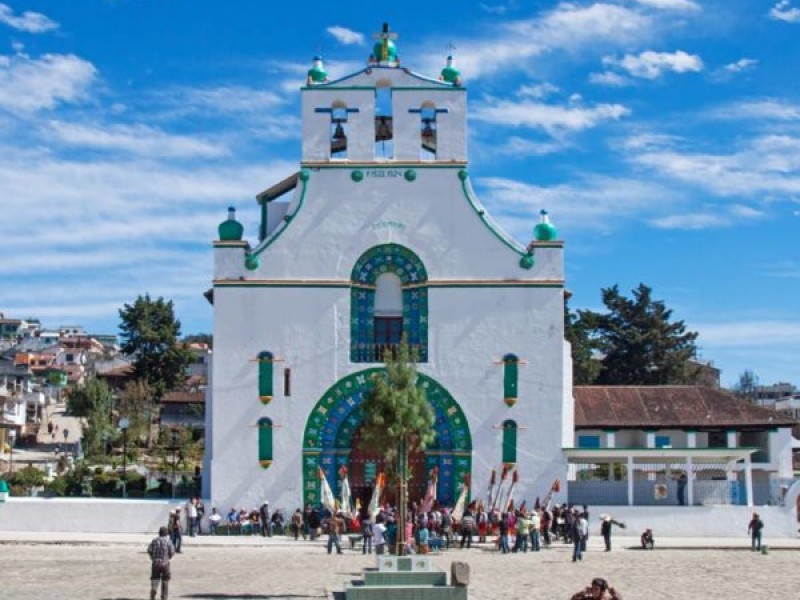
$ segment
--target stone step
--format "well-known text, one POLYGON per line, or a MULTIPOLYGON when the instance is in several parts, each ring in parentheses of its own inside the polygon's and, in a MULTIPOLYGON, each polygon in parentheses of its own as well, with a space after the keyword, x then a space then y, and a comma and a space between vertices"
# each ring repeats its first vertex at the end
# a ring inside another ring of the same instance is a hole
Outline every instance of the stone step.
POLYGON ((365 586, 348 586, 345 591, 345 600, 467 600, 467 587, 433 586, 365 586))
POLYGON ((364 586, 394 586, 403 585, 442 586, 447 585, 447 577, 446 573, 442 571, 426 572, 392 572, 366 571, 364 575, 364 586))

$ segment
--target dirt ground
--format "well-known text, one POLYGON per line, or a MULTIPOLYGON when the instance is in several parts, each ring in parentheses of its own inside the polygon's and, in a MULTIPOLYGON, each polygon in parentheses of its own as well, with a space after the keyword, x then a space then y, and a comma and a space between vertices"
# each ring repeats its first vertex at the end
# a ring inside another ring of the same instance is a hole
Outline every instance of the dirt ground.
MULTIPOLYGON (((596 539, 582 562, 572 564, 569 546, 558 545, 538 553, 501 555, 487 548, 448 551, 434 557, 435 565, 448 571, 453 560, 468 561, 471 571, 470 598, 474 600, 565 600, 596 576, 606 577, 621 593, 625 600, 696 599, 759 599, 796 597, 800 588, 800 550, 773 550, 767 555, 750 552, 745 541, 740 549, 657 549, 651 552, 621 548, 605 554, 596 539)), ((327 555, 322 543, 206 546, 188 543, 174 561, 170 598, 250 600, 324 598, 334 591, 343 591, 346 582, 360 577, 363 568, 375 566, 374 558, 346 548, 343 555, 327 555)), ((10 599, 56 598, 60 600, 147 599, 149 589, 149 563, 144 544, 86 543, 47 544, 6 542, 0 545, 1 570, 0 597, 10 599)))

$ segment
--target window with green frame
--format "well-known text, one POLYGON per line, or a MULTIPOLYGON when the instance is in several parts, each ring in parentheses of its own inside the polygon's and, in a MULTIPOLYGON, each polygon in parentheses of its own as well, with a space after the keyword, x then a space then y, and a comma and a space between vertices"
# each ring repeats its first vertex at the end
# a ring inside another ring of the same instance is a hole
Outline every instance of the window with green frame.
POLYGON ((511 420, 505 420, 503 423, 502 459, 504 464, 517 462, 517 425, 515 421, 511 420))

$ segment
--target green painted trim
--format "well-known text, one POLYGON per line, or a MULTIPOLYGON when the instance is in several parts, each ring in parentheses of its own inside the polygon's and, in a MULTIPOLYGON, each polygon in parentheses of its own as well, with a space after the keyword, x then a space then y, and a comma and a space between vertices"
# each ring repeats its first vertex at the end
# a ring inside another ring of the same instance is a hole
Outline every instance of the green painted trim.
MULTIPOLYGON (((322 467, 322 455, 346 456, 352 448, 336 447, 323 447, 323 430, 329 422, 330 415, 350 410, 353 396, 359 393, 366 393, 371 386, 373 377, 385 373, 385 367, 371 367, 342 377, 326 390, 308 413, 303 435, 301 470, 303 486, 303 503, 318 504, 320 490, 318 468, 322 467)), ((472 437, 468 421, 462 407, 444 386, 428 375, 419 372, 417 382, 428 393, 432 387, 434 397, 428 397, 428 402, 433 406, 439 402, 439 408, 450 406, 445 412, 451 430, 456 438, 453 442, 458 448, 439 450, 436 456, 450 456, 454 457, 453 497, 457 497, 464 474, 471 473, 471 458, 473 450, 472 437)), ((348 427, 351 437, 360 425, 360 410, 357 406, 350 415, 338 425, 348 427)), ((352 438, 345 439, 338 430, 333 442, 350 442, 352 438)), ((337 458, 336 467, 347 462, 340 463, 337 458)))
POLYGON ((546 242, 533 241, 528 245, 532 248, 536 248, 561 249, 565 246, 563 241, 546 242))
POLYGON ((613 448, 591 448, 569 447, 561 447, 562 451, 571 450, 577 450, 583 452, 587 451, 600 453, 612 451, 619 454, 623 454, 631 451, 642 452, 660 452, 683 451, 711 451, 723 454, 729 453, 730 450, 759 451, 760 447, 750 447, 738 446, 734 448, 722 447, 682 447, 660 448, 638 447, 628 447, 616 446, 613 448))
POLYGON ((435 161, 415 162, 408 161, 387 163, 386 161, 374 162, 363 162, 331 163, 311 161, 301 162, 301 166, 310 170, 335 169, 365 169, 369 170, 382 169, 395 169, 399 170, 404 168, 425 169, 462 169, 467 166, 467 162, 458 162, 436 163, 435 161))
MULTIPOLYGON (((441 82, 430 82, 433 83, 440 83, 443 87, 419 86, 397 87, 391 87, 392 93, 399 91, 436 91, 459 92, 466 92, 468 88, 460 86, 456 87, 449 84, 441 84, 441 82)), ((329 83, 320 85, 308 86, 301 86, 301 91, 340 91, 344 90, 349 91, 358 90, 369 91, 373 91, 377 88, 373 86, 333 86, 329 83)))
POLYGON ((245 241, 214 241, 212 245, 216 248, 246 248, 250 245, 245 241))
POLYGON ((511 240, 505 234, 500 232, 494 223, 489 220, 485 209, 479 206, 476 199, 471 194, 467 183, 469 178, 466 170, 459 171, 459 178, 461 182, 463 194, 474 211, 488 229, 494 234, 496 238, 521 257, 527 256, 527 249, 516 242, 511 240))
POLYGON ((310 177, 309 171, 301 171, 298 180, 302 187, 298 204, 293 213, 285 216, 283 221, 273 233, 266 239, 259 244, 250 254, 251 257, 256 257, 259 255, 277 240, 288 227, 303 207, 310 177))
MULTIPOLYGON (((257 280, 218 280, 213 282, 213 287, 218 288, 260 287, 271 288, 275 287, 298 288, 345 288, 374 289, 375 285, 353 284, 349 281, 333 282, 313 282, 291 281, 269 282, 257 280)), ((472 283, 449 283, 430 281, 422 286, 410 286, 408 287, 449 288, 527 288, 564 289, 564 283, 528 281, 510 282, 472 283)))

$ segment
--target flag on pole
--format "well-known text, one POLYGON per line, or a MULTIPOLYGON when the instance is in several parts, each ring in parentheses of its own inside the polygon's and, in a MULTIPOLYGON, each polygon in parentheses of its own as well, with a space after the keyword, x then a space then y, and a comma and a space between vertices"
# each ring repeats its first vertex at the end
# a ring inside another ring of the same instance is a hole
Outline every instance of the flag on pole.
POLYGON ((377 477, 368 509, 369 519, 374 520, 380 511, 380 499, 385 483, 385 476, 383 473, 379 473, 377 477))
POLYGON ((492 469, 489 483, 488 488, 486 501, 484 506, 491 510, 493 507, 493 495, 494 487, 496 483, 496 470, 492 469))
POLYGON ((496 509, 501 511, 505 510, 506 500, 506 484, 508 477, 510 466, 506 464, 503 467, 501 474, 500 482, 492 506, 492 512, 496 509))
POLYGON ((518 470, 514 469, 512 477, 512 482, 508 492, 505 509, 503 510, 508 511, 513 509, 513 495, 517 484, 519 479, 518 470))
POLYGON ((332 514, 336 514, 336 501, 333 494, 324 472, 320 466, 318 470, 321 486, 321 501, 323 506, 329 510, 332 514))
POLYGON ((560 491, 560 480, 556 479, 551 486, 546 495, 545 495, 541 504, 544 510, 549 510, 552 499, 553 494, 560 491))
POLYGON ((428 486, 425 497, 420 508, 421 512, 427 513, 431 511, 436 500, 436 496, 438 476, 438 467, 433 467, 431 470, 429 475, 428 486))
POLYGON ((341 509, 345 514, 346 516, 351 517, 353 513, 351 492, 347 470, 346 466, 342 466, 339 471, 341 479, 341 509))
POLYGON ((451 514, 453 521, 459 522, 462 520, 467 496, 470 485, 470 474, 465 474, 464 481, 461 492, 454 508, 451 514))

